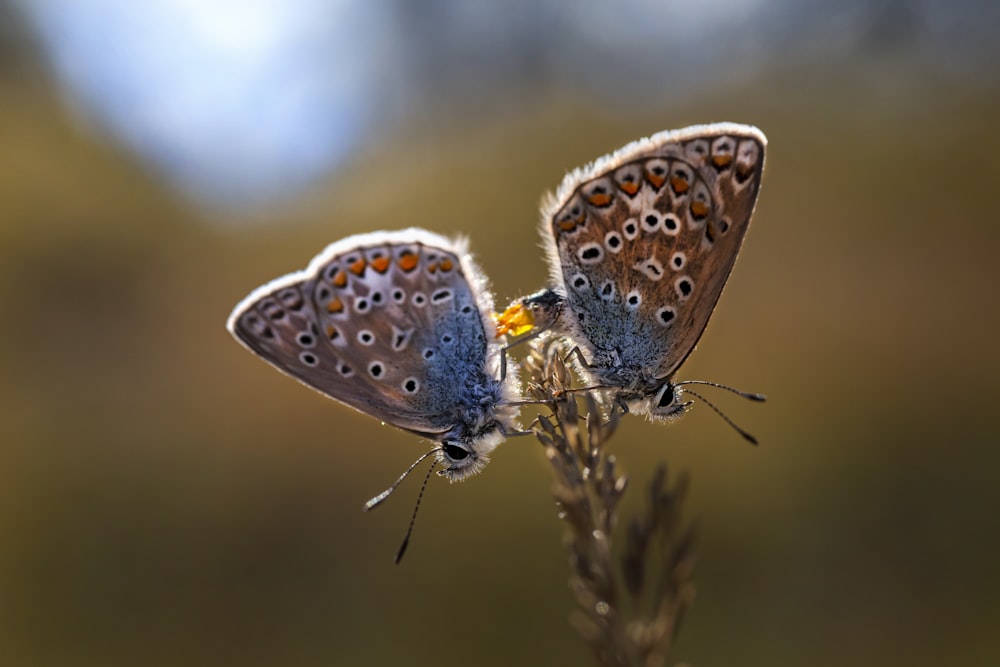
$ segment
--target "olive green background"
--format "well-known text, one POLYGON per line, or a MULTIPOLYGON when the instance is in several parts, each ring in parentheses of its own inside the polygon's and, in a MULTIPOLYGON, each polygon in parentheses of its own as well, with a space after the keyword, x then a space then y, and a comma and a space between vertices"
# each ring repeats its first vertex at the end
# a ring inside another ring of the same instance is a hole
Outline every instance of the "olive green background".
POLYGON ((406 560, 392 565, 420 481, 412 480, 374 514, 360 509, 426 448, 424 443, 312 393, 246 353, 223 329, 230 308, 254 286, 303 265, 327 243, 352 233, 414 225, 467 236, 501 303, 542 286, 546 275, 536 233, 538 200, 567 170, 645 134, 695 123, 725 120, 757 124, 770 138, 763 190, 743 251, 706 334, 681 373, 769 394, 763 406, 713 393, 728 414, 762 441, 753 449, 703 405, 671 427, 628 419, 611 447, 634 484, 625 512, 641 503, 641 489, 660 460, 694 478, 688 515, 700 525, 697 601, 684 623, 674 658, 698 665, 993 665, 1000 661, 998 425, 998 213, 1000 88, 941 75, 909 76, 901 87, 863 60, 782 64, 739 83, 706 87, 663 108, 596 105, 573 93, 537 91, 513 112, 415 115, 317 188, 282 206, 240 213, 200 209, 173 193, 132 156, 72 113, 40 65, 17 57, 0 74, 0 641, 7 665, 432 665, 586 664, 591 658, 565 619, 573 605, 543 449, 530 437, 504 443, 485 473, 458 486, 432 479, 406 560))

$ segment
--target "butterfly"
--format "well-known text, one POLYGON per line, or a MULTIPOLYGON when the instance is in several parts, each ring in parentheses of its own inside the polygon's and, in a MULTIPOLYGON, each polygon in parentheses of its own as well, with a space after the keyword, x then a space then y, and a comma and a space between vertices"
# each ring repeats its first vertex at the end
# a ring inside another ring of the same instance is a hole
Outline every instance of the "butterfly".
MULTIPOLYGON (((516 301, 497 318, 499 334, 553 331, 571 340, 579 372, 593 389, 611 389, 615 403, 625 410, 661 421, 680 416, 690 404, 683 401, 684 384, 715 384, 698 382, 675 383, 672 379, 701 337, 735 262, 750 222, 762 181, 766 136, 754 126, 720 123, 662 132, 632 143, 568 174, 557 191, 543 203, 541 231, 550 269, 551 287, 516 301)), ((763 396, 736 392, 761 401, 763 396)))
MULTIPOLYGON (((516 374, 500 377, 501 346, 491 317, 494 302, 486 287, 486 278, 469 255, 465 241, 454 241, 421 229, 353 235, 329 246, 303 270, 281 277, 253 291, 234 308, 226 327, 247 349, 288 375, 327 396, 382 421, 435 442, 434 453, 444 476, 455 482, 480 471, 488 462, 490 452, 510 433, 517 431, 516 374)), ((374 507, 387 493, 369 502, 374 507)))

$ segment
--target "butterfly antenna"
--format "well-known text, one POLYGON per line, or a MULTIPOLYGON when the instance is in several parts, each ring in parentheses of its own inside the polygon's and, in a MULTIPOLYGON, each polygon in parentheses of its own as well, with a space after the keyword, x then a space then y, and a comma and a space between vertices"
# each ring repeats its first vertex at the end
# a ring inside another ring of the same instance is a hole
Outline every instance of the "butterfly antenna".
POLYGON ((367 512, 373 509, 379 505, 389 497, 409 474, 424 460, 429 456, 437 452, 439 448, 435 447, 417 459, 389 488, 367 501, 364 506, 363 510, 367 512))
MULTIPOLYGON (((683 390, 687 393, 701 400, 712 409, 731 427, 736 431, 745 439, 753 445, 758 445, 758 441, 754 436, 737 425, 732 420, 710 401, 694 391, 688 390, 683 390)), ((700 382, 687 382, 686 384, 703 384, 700 382)), ((743 392, 732 390, 736 393, 742 394, 743 392)), ((763 396, 761 399, 752 399, 755 400, 763 400, 763 396)), ((713 384, 711 383, 703 383, 706 384, 713 384)))
POLYGON ((433 461, 424 479, 413 510, 408 528, 401 544, 397 552, 395 559, 395 564, 399 564, 405 553, 411 536, 421 501, 429 479, 438 461, 433 461))
POLYGON ((733 387, 713 382, 700 380, 689 380, 678 382, 673 386, 678 387, 692 384, 709 386, 725 390, 747 399, 759 402, 766 402, 766 396, 762 394, 742 391, 733 387))

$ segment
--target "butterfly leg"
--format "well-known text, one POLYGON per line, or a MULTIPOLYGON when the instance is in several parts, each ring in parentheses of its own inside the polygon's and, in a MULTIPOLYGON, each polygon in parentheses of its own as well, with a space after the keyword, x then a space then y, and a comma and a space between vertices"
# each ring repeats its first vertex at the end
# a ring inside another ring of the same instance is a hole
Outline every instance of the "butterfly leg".
MULTIPOLYGON (((562 399, 572 394, 585 393, 595 391, 606 391, 616 389, 613 387, 604 386, 598 385, 592 385, 594 386, 578 387, 560 390, 553 392, 553 399, 562 399)), ((616 402, 618 401, 618 397, 615 398, 616 402)))
POLYGON ((571 357, 575 356, 578 361, 584 368, 588 369, 592 369, 593 367, 585 358, 582 353, 582 351, 579 346, 574 346, 574 348, 568 353, 564 359, 564 362, 568 362, 571 357))
POLYGON ((549 399, 519 399, 512 401, 504 401, 498 405, 511 406, 543 405, 542 404, 548 405, 553 402, 549 399))
POLYGON ((546 330, 544 329, 536 329, 536 330, 510 343, 506 344, 501 347, 501 370, 500 381, 502 382, 506 379, 507 365, 507 351, 512 348, 537 337, 546 330))
MULTIPOLYGON (((553 427, 551 422, 541 414, 535 416, 529 425, 527 430, 516 433, 515 435, 525 435, 530 434, 535 435, 537 432, 534 427, 540 427, 543 432, 547 432, 551 435, 553 432, 553 427)), ((578 415, 577 420, 586 421, 586 415, 578 415)))
POLYGON ((501 358, 501 364, 500 381, 502 384, 505 380, 507 372, 507 353, 510 346, 505 344, 500 350, 501 358))
POLYGON ((522 436, 533 435, 532 427, 538 419, 537 415, 534 421, 529 425, 528 429, 518 429, 510 427, 502 426, 500 430, 503 435, 508 438, 522 436))

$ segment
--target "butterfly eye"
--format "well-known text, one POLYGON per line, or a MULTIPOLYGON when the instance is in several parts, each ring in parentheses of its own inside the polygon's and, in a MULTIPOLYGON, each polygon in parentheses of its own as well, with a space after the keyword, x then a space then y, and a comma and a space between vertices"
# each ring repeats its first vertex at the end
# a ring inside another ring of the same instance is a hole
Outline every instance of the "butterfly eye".
POLYGON ((666 383, 661 390, 661 393, 656 404, 658 408, 665 408, 669 407, 675 403, 677 399, 677 393, 673 385, 666 383))
POLYGON ((446 443, 442 445, 442 450, 446 458, 454 462, 465 460, 469 455, 469 451, 459 445, 451 443, 446 443))

